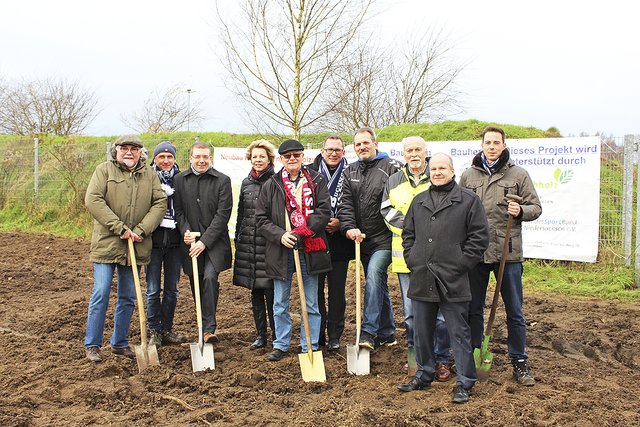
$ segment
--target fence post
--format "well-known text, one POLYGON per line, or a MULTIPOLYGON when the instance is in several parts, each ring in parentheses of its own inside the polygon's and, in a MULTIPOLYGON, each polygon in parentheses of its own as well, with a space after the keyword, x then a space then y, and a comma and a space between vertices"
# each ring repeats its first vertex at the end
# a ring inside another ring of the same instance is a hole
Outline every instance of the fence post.
POLYGON ((38 188, 39 180, 39 156, 38 151, 39 145, 39 141, 37 137, 34 137, 34 207, 37 208, 38 204, 38 198, 39 186, 38 188))
POLYGON ((633 197, 633 189, 634 155, 634 135, 624 135, 624 163, 623 186, 623 235, 624 257, 624 261, 627 266, 631 264, 632 233, 633 197))
MULTIPOLYGON (((636 238, 634 254, 635 259, 634 268, 634 284, 636 288, 640 288, 640 254, 638 250, 639 246, 640 226, 640 133, 635 136, 635 150, 637 155, 638 155, 637 159, 639 178, 637 187, 636 208, 636 238)), ((625 139, 626 142, 626 136, 625 139)))

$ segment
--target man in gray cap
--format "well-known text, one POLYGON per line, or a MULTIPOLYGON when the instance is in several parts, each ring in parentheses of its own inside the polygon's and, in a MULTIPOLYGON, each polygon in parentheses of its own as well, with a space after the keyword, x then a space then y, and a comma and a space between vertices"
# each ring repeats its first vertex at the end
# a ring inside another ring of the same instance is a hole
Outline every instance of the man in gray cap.
MULTIPOLYGON (((297 140, 286 140, 279 148, 278 152, 284 167, 265 183, 259 196, 256 208, 256 218, 257 228, 266 240, 265 268, 267 276, 274 279, 274 315, 276 339, 273 343, 273 350, 268 356, 269 361, 279 361, 286 355, 289 349, 292 333, 292 325, 289 306, 292 277, 295 267, 293 249, 297 248, 300 252, 300 262, 313 351, 317 350, 321 318, 318 305, 318 274, 332 270, 325 229, 331 217, 331 204, 326 183, 321 174, 302 166, 304 160, 303 145, 297 140)), ((303 352, 307 352, 307 346, 303 322, 301 322, 300 345, 303 352)))
POLYGON ((167 208, 163 219, 159 226, 152 235, 153 247, 151 254, 151 260, 146 270, 147 287, 146 292, 147 315, 150 332, 149 345, 174 344, 180 344, 186 342, 187 338, 172 331, 174 315, 178 297, 178 284, 183 260, 182 237, 176 225, 176 216, 174 206, 174 177, 180 172, 176 160, 176 147, 168 141, 163 141, 156 146, 151 166, 157 172, 162 188, 167 196, 167 208), (162 271, 164 268, 164 287, 161 286, 162 271))
POLYGON ((94 269, 94 285, 88 308, 86 335, 84 343, 87 358, 94 362, 101 362, 100 348, 103 342, 103 335, 113 275, 117 269, 117 300, 114 316, 114 331, 110 340, 112 353, 134 358, 135 354, 129 347, 128 336, 130 323, 136 300, 131 263, 128 255, 127 240, 131 238, 135 243, 137 264, 142 265, 149 263, 152 246, 151 234, 161 222, 166 211, 167 199, 156 173, 147 165, 142 140, 133 134, 119 137, 111 149, 112 159, 97 166, 89 183, 84 202, 94 219, 94 224, 91 243, 91 257, 94 269))

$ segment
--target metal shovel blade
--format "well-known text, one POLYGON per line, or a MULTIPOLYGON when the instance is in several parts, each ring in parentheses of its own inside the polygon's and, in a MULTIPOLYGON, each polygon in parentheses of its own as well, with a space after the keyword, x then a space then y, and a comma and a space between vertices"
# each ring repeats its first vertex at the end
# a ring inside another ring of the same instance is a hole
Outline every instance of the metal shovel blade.
POLYGON ((370 352, 368 349, 360 347, 357 345, 347 345, 347 369, 349 373, 357 375, 369 375, 370 371, 370 352))
POLYGON ((485 335, 483 341, 482 347, 474 349, 474 360, 476 368, 477 373, 479 376, 488 374, 489 370, 491 369, 492 363, 494 357, 493 353, 489 352, 488 347, 490 336, 485 335))
POLYGON ((156 345, 143 345, 135 345, 134 350, 136 357, 137 364, 140 372, 141 372, 149 366, 152 365, 160 366, 156 345))
POLYGON ((298 355, 303 381, 308 382, 326 382, 326 376, 322 353, 321 351, 314 351, 312 352, 303 353, 298 355))
POLYGON ((193 372, 202 371, 208 369, 215 370, 215 364, 213 346, 212 344, 205 343, 202 347, 197 343, 190 343, 191 359, 193 372))

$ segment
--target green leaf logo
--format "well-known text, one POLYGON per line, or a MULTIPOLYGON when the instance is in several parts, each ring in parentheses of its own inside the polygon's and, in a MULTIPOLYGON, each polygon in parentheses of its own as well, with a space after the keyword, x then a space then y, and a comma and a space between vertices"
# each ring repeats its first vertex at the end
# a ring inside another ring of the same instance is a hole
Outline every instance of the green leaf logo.
POLYGON ((560 184, 565 184, 571 181, 573 177, 573 170, 569 170, 563 171, 559 168, 557 168, 554 173, 554 177, 556 181, 560 184))

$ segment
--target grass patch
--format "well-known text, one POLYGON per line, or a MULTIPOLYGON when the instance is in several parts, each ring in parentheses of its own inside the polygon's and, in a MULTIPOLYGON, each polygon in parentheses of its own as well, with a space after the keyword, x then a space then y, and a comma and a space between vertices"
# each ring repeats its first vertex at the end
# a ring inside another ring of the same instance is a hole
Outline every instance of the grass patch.
POLYGON ((538 292, 564 295, 571 297, 575 296, 592 298, 613 299, 630 302, 640 301, 640 289, 634 287, 633 278, 633 266, 602 264, 598 263, 593 264, 557 261, 535 260, 527 260, 524 264, 523 287, 538 292))

